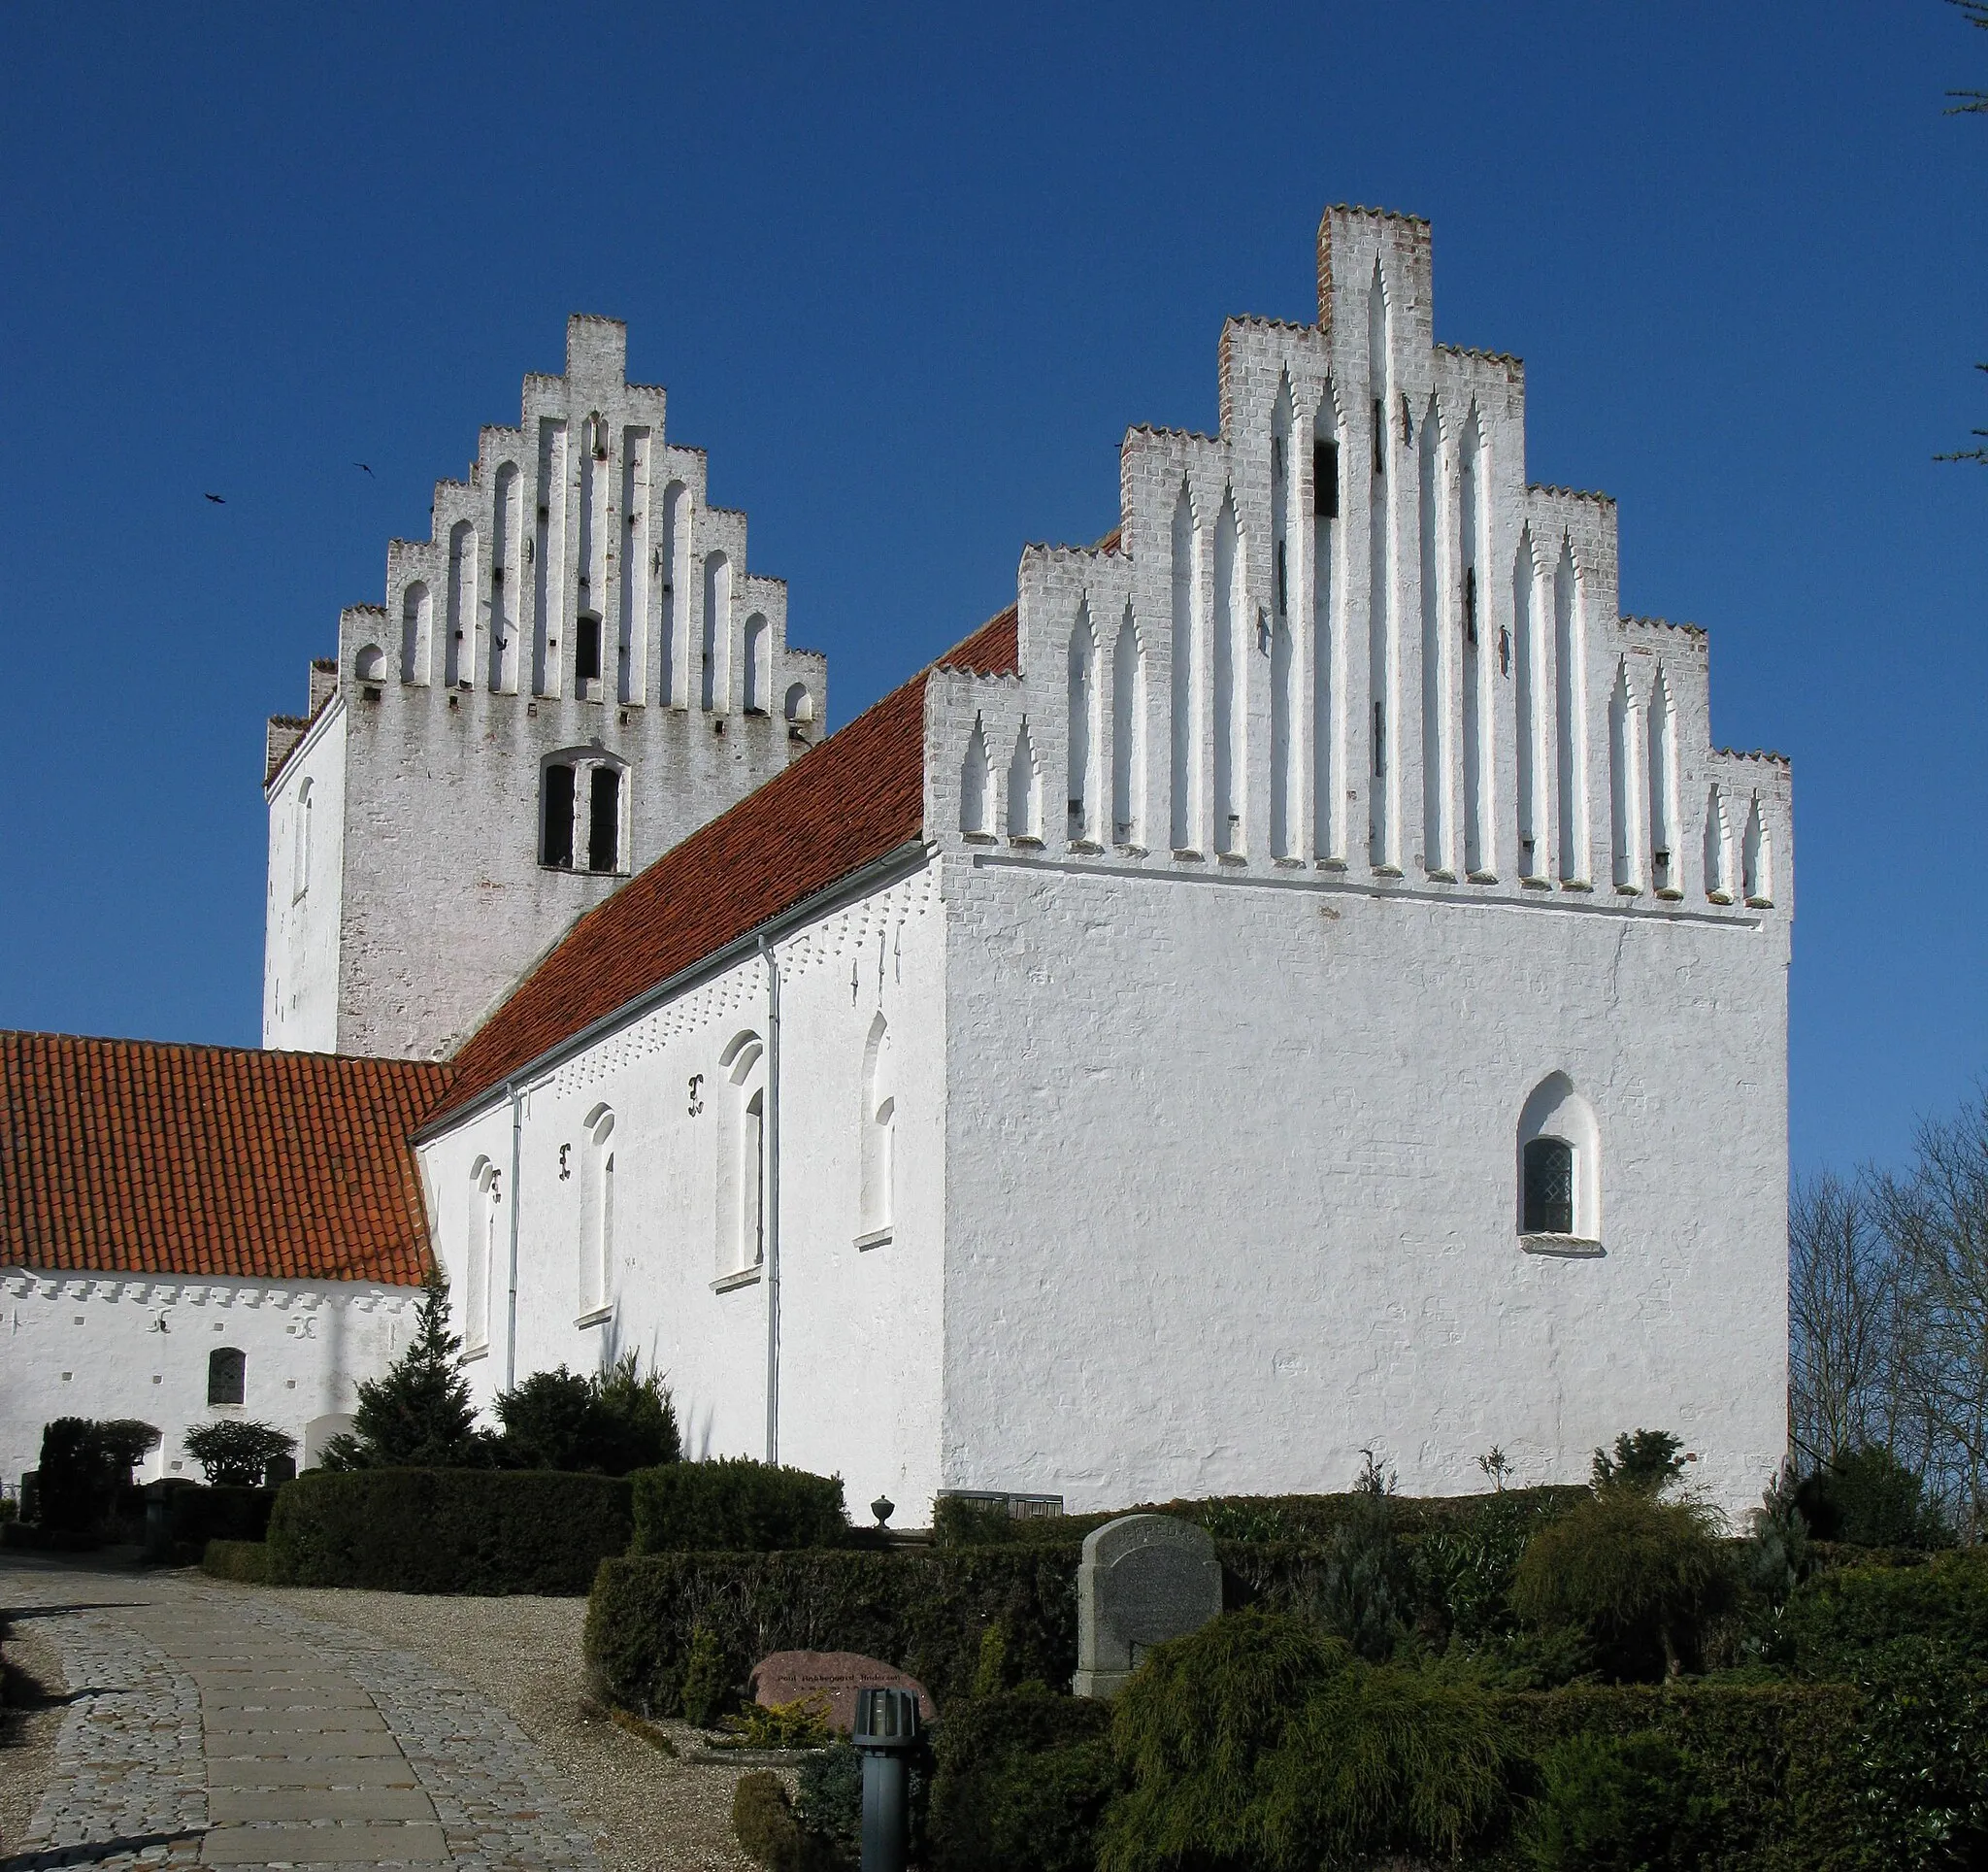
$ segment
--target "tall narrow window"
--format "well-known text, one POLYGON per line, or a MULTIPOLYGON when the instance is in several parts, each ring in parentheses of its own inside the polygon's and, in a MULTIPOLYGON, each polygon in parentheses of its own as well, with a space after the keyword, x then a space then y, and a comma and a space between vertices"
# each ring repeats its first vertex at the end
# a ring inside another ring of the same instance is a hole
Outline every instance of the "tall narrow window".
POLYGON ((542 784, 541 844, 541 865, 570 870, 574 862, 576 785, 576 774, 573 766, 562 763, 551 763, 545 767, 542 784))
POLYGON ((1215 531, 1212 577, 1213 618, 1211 628, 1214 828, 1215 850, 1223 855, 1241 855, 1245 847, 1243 777, 1247 770, 1244 715, 1246 706, 1247 628, 1243 554, 1233 496, 1225 493, 1215 531))
POLYGON ((859 1181, 858 1246, 871 1247, 889 1237, 894 1216, 893 1166, 894 1099, 892 1087, 891 1054, 885 1019, 880 1012, 873 1020, 864 1053, 859 1110, 859 1181))
POLYGON ((1640 750, 1640 713, 1630 685, 1626 663, 1620 666, 1609 705, 1609 742, 1612 876, 1617 889, 1630 894, 1642 888, 1640 810, 1643 794, 1640 750))
POLYGON ((1337 412, 1329 387, 1313 418, 1310 550, 1307 577, 1310 607, 1312 852, 1315 857, 1338 862, 1344 854, 1344 782, 1342 774, 1343 729, 1341 719, 1344 689, 1337 581, 1337 525, 1341 506, 1337 412))
POLYGON ((1449 542, 1444 500, 1445 465, 1441 445, 1441 419, 1433 398, 1423 417, 1417 458, 1419 573, 1421 616, 1423 864, 1429 876, 1446 880, 1454 877, 1451 801, 1452 731, 1450 726, 1452 650, 1444 620, 1449 542))
POLYGON ((1398 777, 1391 771, 1386 748, 1396 711, 1394 590, 1394 525, 1387 469, 1387 413, 1390 395, 1390 315, 1377 255, 1369 291, 1369 380, 1372 455, 1369 496, 1370 602, 1369 607, 1369 688, 1373 722, 1369 827, 1370 861, 1376 870, 1394 876, 1400 869, 1396 846, 1398 777))
POLYGON ((601 618, 592 613, 582 613, 577 619, 577 637, 575 658, 577 692, 580 699, 597 699, 601 669, 601 618))
POLYGON ((1664 670, 1658 666, 1651 704, 1648 742, 1648 779, 1652 886, 1659 895, 1673 899, 1680 894, 1681 869, 1677 848, 1678 796, 1674 712, 1664 670))
POLYGON ((1529 881, 1546 877, 1546 854, 1541 848, 1546 818, 1544 791, 1546 770, 1542 743, 1541 679, 1544 663, 1540 632, 1541 608, 1537 591, 1539 577, 1529 526, 1523 530, 1513 567, 1512 585, 1516 661, 1515 685, 1518 874, 1529 881))
POLYGON ((1144 803, 1146 777, 1146 710, 1143 650, 1129 603, 1122 618, 1113 649, 1112 797, 1113 838, 1118 845, 1140 847, 1145 843, 1144 803))
POLYGON ((688 659, 686 629, 688 607, 681 585, 689 560, 689 496, 681 481, 672 481, 664 491, 661 531, 655 550, 660 588, 661 669, 658 697, 665 706, 687 707, 688 697, 685 682, 688 659))
POLYGON ((625 546, 620 564, 620 605, 617 634, 617 699, 625 704, 646 701, 646 667, 649 660, 649 583, 654 563, 650 540, 650 432, 645 427, 625 430, 623 440, 622 505, 625 546))
POLYGON ((993 777, 981 719, 977 715, 961 768, 960 824, 962 832, 969 836, 991 836, 995 830, 994 818, 993 777))
POLYGON ((1589 835, 1587 775, 1587 712, 1583 608, 1570 541, 1565 540, 1554 577, 1556 709, 1559 795, 1559 876, 1563 883, 1586 885, 1589 877, 1589 835))
POLYGON ((708 555, 705 565, 705 613, 701 691, 702 707, 708 712, 725 712, 730 694, 729 659, 733 577, 729 560, 722 552, 708 555))
POLYGON ((763 1261, 767 1220, 767 1113, 764 1047, 758 1035, 748 1031, 736 1035, 719 1057, 722 1097, 717 1101, 719 1121, 716 1143, 716 1202, 718 1267, 721 1282, 730 1278, 748 1279, 763 1261))
POLYGON ((432 630, 432 600, 426 583, 414 580, 405 588, 403 607, 402 656, 401 680, 405 685, 425 685, 429 684, 432 630))
POLYGON ((1171 618, 1172 705, 1171 727, 1171 826, 1173 847, 1177 850, 1199 850, 1200 686, 1196 578, 1196 532, 1189 493, 1184 482, 1176 500, 1171 536, 1171 618))
POLYGON ((1271 518, 1274 551, 1275 600, 1271 649, 1270 835, 1272 854, 1279 859, 1296 856, 1301 814, 1297 785, 1295 745, 1300 723, 1299 685, 1301 678, 1289 565, 1289 539, 1294 528, 1303 525, 1294 504, 1295 478, 1291 471, 1292 403, 1288 382, 1280 384, 1273 415, 1271 518))
POLYGON ((1706 895, 1711 901, 1724 904, 1733 901, 1732 877, 1732 844, 1724 795, 1717 784, 1713 782, 1708 792, 1704 846, 1704 877, 1706 895))
POLYGON ((1067 838, 1072 841, 1094 842, 1098 830, 1096 759, 1097 720, 1096 644, 1087 607, 1081 605, 1067 649, 1067 838))
POLYGON ((312 854, 312 826, 314 808, 314 782, 307 777, 300 785, 293 811, 292 868, 293 902, 305 896, 309 888, 312 854))
POLYGON ((1526 1100, 1517 1126, 1517 1226, 1525 1247, 1535 1252, 1576 1254, 1600 1253, 1602 1222, 1601 1138, 1595 1113, 1564 1072, 1553 1072, 1540 1083, 1526 1100))
POLYGON ((487 676, 488 687, 497 692, 516 691, 519 611, 521 600, 520 564, 523 554, 521 477, 515 462, 502 463, 495 478, 491 562, 491 627, 487 676))
POLYGON ((1040 775, 1025 717, 1019 729, 1008 772, 1008 834, 1011 839, 1041 839, 1040 775))
POLYGON ((1752 907, 1771 907, 1773 900, 1773 861, 1771 836, 1764 815, 1760 796, 1756 793, 1752 799, 1742 843, 1742 889, 1745 902, 1752 907))
POLYGON ((487 1347, 490 1287, 497 1207, 498 1174, 487 1157, 479 1157, 471 1170, 464 1241, 462 1334, 465 1352, 476 1352, 487 1347))
POLYGON ((1473 408, 1464 431, 1459 467, 1459 550, 1461 585, 1462 827, 1466 875, 1486 882, 1496 870, 1491 835, 1493 784, 1490 679, 1491 668, 1480 611, 1485 539, 1488 532, 1483 437, 1478 413, 1473 408))
POLYGON ((744 636, 744 710, 746 714, 762 715, 769 713, 772 690, 771 633, 769 621, 764 615, 756 613, 746 619, 744 636))
POLYGON ((537 471, 537 499, 532 558, 534 589, 533 690, 539 694, 560 693, 562 618, 565 585, 568 492, 568 438, 564 421, 545 418, 540 421, 537 471))
POLYGON ((207 1402, 211 1406, 240 1406, 246 1402, 246 1354, 238 1349, 220 1348, 210 1354, 208 1363, 207 1402))
POLYGON ((607 1105, 596 1105, 583 1120, 584 1142, 578 1252, 577 1304, 580 1317, 601 1313, 612 1301, 614 1213, 614 1156, 613 1146, 614 1115, 607 1105))
POLYGON ((612 766, 595 765, 590 774, 588 845, 588 869, 600 873, 614 873, 622 870, 620 828, 620 772, 612 766))

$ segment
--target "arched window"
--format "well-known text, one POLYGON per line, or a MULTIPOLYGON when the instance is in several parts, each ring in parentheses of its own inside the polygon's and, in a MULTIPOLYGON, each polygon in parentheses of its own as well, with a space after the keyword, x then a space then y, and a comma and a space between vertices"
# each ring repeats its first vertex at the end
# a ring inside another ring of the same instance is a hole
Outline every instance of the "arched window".
POLYGON ((1525 1246, 1539 1252, 1569 1254, 1601 1253, 1601 1174, 1599 1130, 1593 1111, 1564 1072, 1553 1072, 1541 1082, 1524 1103, 1517 1129, 1517 1230, 1525 1246))
POLYGON ((1563 883, 1584 884, 1588 878, 1587 719, 1583 601, 1570 540, 1565 538, 1553 579, 1555 706, 1558 792, 1559 878, 1563 883))
POLYGON ((1611 694, 1608 719, 1612 878, 1618 890, 1627 894, 1641 890, 1641 810, 1644 798, 1640 708, 1631 686, 1625 660, 1618 668, 1618 678, 1611 694))
POLYGON ((864 1052, 859 1117, 860 1178, 857 1247, 876 1247, 890 1238, 894 1218, 894 1101, 887 1023, 880 1011, 873 1020, 864 1052))
POLYGON ((762 715, 769 713, 772 693, 771 638, 770 624, 764 615, 755 613, 746 622, 744 637, 744 709, 746 714, 762 715))
POLYGON ((1678 786, 1675 713, 1665 672, 1659 664, 1652 694, 1648 742, 1649 829, 1651 848, 1651 883, 1658 895, 1674 899, 1681 894, 1682 866, 1678 850, 1678 786))
POLYGON ((620 772, 611 765, 597 764, 591 769, 589 795, 588 868, 597 873, 618 873, 625 868, 621 860, 620 811, 620 772))
POLYGON ((1024 717, 1009 766, 1007 819, 1009 837, 1020 839, 1041 839, 1040 778, 1027 723, 1024 717))
POLYGON ((993 779, 981 719, 977 715, 962 767, 961 780, 961 831, 969 837, 992 836, 994 821, 993 779))
POLYGON ((361 647, 354 657, 354 676, 356 681, 365 685, 378 685, 384 681, 385 662, 383 651, 376 644, 368 644, 361 647))
POLYGON ((732 594, 732 570, 724 552, 712 552, 705 561, 705 618, 701 691, 702 707, 708 712, 724 712, 729 696, 729 673, 730 620, 732 594))
POLYGON ((488 1348, 491 1277, 493 1267, 500 1174, 487 1157, 480 1156, 472 1167, 464 1253, 464 1306, 462 1328, 465 1353, 475 1353, 488 1348))
POLYGON ((614 1217, 614 1154, 612 1143, 615 1117, 607 1105, 595 1105, 583 1122, 585 1141, 580 1224, 578 1247, 577 1303, 581 1319, 599 1314, 609 1306, 612 1294, 614 1217))
POLYGON ((1080 606, 1068 647, 1067 837, 1073 841, 1093 841, 1097 833, 1095 752, 1098 744, 1097 723, 1096 644, 1087 608, 1080 606))
POLYGON ((543 867, 571 870, 580 862, 589 872, 604 875, 624 874, 631 868, 626 805, 629 789, 621 763, 594 747, 564 751, 547 758, 542 770, 539 861, 543 867))
POLYGON ((238 1349, 220 1348, 210 1354, 208 1363, 207 1402, 211 1406, 242 1406, 246 1399, 246 1354, 238 1349))
POLYGON ((479 594, 477 531, 469 521, 461 521, 451 529, 449 544, 447 630, 445 649, 445 683, 449 688, 468 682, 475 665, 475 636, 479 594))
POLYGON ((758 1034, 747 1031, 735 1036, 719 1057, 723 1095, 720 1104, 716 1202, 719 1276, 749 1275, 760 1267, 764 1259, 767 1208, 767 1118, 764 1046, 758 1034))
POLYGON ((293 888, 293 902, 304 897, 308 890, 310 879, 314 783, 308 777, 300 784, 293 811, 292 852, 293 888))
POLYGON ((521 598, 520 580, 523 554, 521 480, 517 464, 508 461, 500 465, 495 478, 491 564, 491 626, 487 677, 491 691, 514 692, 517 685, 517 646, 521 598))
POLYGON ((1724 904, 1732 902, 1732 846, 1724 796, 1717 783, 1712 783, 1708 793, 1705 838, 1704 862, 1705 888, 1709 901, 1724 904))
POLYGON ((1128 603, 1113 648, 1112 790, 1113 839, 1120 845, 1139 847, 1144 844, 1145 745, 1145 681, 1143 646, 1128 603))

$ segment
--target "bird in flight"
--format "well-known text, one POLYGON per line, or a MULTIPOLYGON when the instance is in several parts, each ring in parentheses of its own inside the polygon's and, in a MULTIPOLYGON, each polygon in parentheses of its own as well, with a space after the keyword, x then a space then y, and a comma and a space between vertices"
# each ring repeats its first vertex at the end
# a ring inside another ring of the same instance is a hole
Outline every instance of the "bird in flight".
POLYGON ((213 492, 207 492, 204 499, 215 504, 226 504, 224 497, 213 492))
POLYGON ((354 462, 353 465, 370 476, 374 476, 374 472, 370 465, 363 462, 354 462))

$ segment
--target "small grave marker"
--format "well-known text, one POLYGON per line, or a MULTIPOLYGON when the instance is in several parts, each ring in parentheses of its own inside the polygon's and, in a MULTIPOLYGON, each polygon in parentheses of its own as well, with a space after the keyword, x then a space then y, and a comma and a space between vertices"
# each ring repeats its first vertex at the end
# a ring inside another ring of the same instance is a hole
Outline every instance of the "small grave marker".
POLYGON ((1106 1699, 1114 1696, 1152 1646, 1195 1631, 1222 1611, 1222 1578, 1211 1536, 1197 1524, 1158 1513, 1121 1517, 1094 1530, 1084 1541, 1078 1576, 1078 1667, 1072 1685, 1077 1695, 1106 1699))

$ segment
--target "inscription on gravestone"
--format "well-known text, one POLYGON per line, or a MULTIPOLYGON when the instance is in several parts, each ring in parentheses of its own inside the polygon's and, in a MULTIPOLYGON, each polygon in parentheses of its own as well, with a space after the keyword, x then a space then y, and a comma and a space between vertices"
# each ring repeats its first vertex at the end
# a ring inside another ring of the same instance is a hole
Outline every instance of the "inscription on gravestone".
POLYGON ((1078 1668, 1073 1681, 1075 1694, 1099 1698, 1113 1697, 1153 1646, 1195 1631, 1222 1611, 1222 1578, 1211 1537, 1198 1525, 1163 1514, 1139 1514, 1119 1518, 1094 1530, 1085 1540, 1078 1575, 1078 1668))

